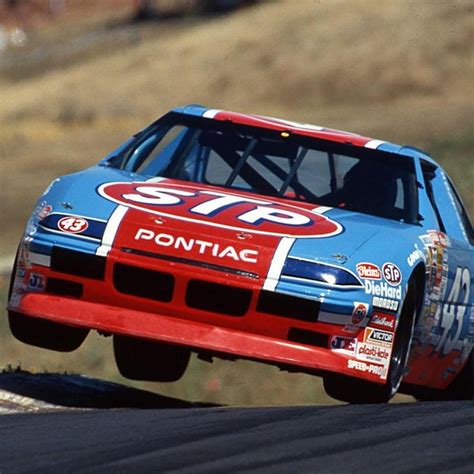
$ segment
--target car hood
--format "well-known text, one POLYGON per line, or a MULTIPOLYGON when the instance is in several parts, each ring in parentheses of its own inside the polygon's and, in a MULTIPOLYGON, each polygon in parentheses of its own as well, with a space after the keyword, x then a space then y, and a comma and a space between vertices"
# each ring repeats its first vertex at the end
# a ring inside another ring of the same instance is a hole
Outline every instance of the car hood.
POLYGON ((166 179, 143 181, 143 177, 117 170, 95 167, 89 170, 62 178, 42 197, 57 211, 60 206, 65 213, 110 221, 117 209, 122 209, 112 245, 120 249, 205 262, 210 265, 236 268, 246 272, 254 272, 260 275, 268 272, 273 260, 280 255, 279 250, 284 245, 287 255, 303 259, 344 264, 352 259, 360 260, 362 256, 390 247, 392 236, 411 226, 398 222, 340 209, 330 209, 299 201, 255 194, 242 190, 230 190, 202 184, 166 179))

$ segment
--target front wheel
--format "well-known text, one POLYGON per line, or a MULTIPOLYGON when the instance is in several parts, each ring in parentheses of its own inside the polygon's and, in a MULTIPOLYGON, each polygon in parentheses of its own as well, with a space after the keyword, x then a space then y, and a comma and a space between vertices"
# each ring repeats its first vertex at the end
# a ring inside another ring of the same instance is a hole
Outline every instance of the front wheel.
POLYGON ((118 335, 114 335, 113 345, 116 364, 122 376, 129 379, 136 380, 158 382, 169 382, 179 380, 183 375, 188 365, 191 353, 190 350, 180 346, 172 345, 160 342, 118 335))
POLYGON ((396 393, 401 383, 403 377, 411 346, 416 318, 418 294, 416 285, 413 280, 409 285, 406 297, 403 303, 400 318, 396 332, 393 345, 389 371, 386 384, 382 385, 356 378, 343 375, 332 375, 324 377, 324 387, 327 394, 336 399, 350 403, 381 403, 388 402, 396 393))
POLYGON ((9 311, 8 314, 10 329, 15 338, 24 343, 46 349, 62 352, 71 352, 79 348, 86 338, 89 332, 89 329, 74 327, 65 325, 48 320, 25 316, 17 312, 9 311))

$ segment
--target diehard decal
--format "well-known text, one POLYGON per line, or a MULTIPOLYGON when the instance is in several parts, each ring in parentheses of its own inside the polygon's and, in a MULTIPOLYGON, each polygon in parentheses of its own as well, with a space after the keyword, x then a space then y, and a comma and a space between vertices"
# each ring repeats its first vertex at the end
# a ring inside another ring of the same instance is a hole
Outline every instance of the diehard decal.
POLYGON ((384 282, 376 283, 370 280, 365 280, 365 292, 372 295, 379 296, 386 298, 401 300, 402 294, 402 290, 401 286, 396 287, 390 286, 384 282))
POLYGON ((315 213, 301 205, 295 205, 226 192, 217 191, 193 185, 186 185, 170 182, 151 183, 145 182, 136 183, 122 182, 104 184, 98 188, 98 193, 105 198, 124 206, 186 222, 192 222, 215 227, 260 234, 305 238, 316 238, 333 236, 342 232, 342 226, 324 215, 315 213))

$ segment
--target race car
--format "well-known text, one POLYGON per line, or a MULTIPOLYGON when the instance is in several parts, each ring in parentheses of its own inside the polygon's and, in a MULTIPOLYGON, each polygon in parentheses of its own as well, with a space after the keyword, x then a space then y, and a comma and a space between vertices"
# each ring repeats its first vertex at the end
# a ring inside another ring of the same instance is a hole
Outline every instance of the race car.
POLYGON ((192 351, 205 358, 248 359, 321 376, 328 395, 347 402, 386 402, 400 389, 421 399, 473 397, 474 289, 474 231, 462 202, 446 172, 427 154, 420 150, 332 129, 268 117, 190 106, 174 109, 132 137, 94 167, 54 180, 38 201, 21 240, 13 272, 8 305, 9 326, 16 339, 55 351, 77 350, 91 329, 113 336, 114 355, 120 374, 133 380, 175 381, 185 373, 192 351))

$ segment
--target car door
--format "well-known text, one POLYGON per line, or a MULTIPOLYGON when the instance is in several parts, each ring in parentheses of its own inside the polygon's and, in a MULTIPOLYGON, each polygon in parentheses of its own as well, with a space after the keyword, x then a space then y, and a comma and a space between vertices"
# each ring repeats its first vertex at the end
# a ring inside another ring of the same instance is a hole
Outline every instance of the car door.
POLYGON ((432 357, 439 358, 438 368, 432 376, 448 380, 461 369, 472 348, 474 324, 472 320, 474 292, 474 233, 468 215, 456 190, 443 170, 430 163, 425 163, 423 167, 428 194, 440 227, 427 232, 432 240, 433 259, 437 259, 430 267, 431 274, 428 278, 434 278, 434 282, 430 282, 428 297, 432 306, 436 308, 431 333, 432 357))

